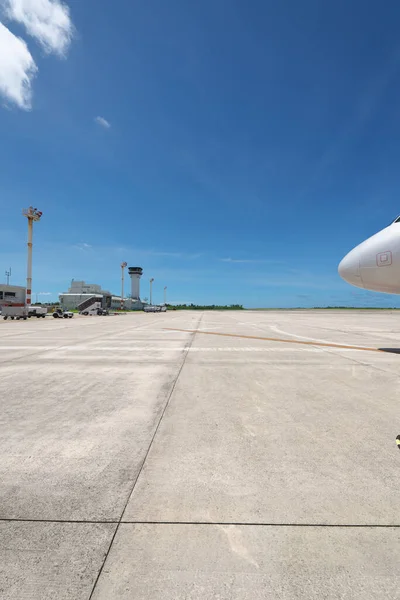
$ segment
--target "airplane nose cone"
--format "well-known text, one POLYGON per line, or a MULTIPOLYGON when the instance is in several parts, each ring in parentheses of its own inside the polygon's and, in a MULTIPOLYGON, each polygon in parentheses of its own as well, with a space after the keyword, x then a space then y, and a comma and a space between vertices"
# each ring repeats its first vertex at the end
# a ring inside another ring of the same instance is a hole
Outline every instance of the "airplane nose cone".
POLYGON ((343 258, 338 267, 338 270, 340 277, 350 284, 359 287, 363 287, 363 286, 360 274, 360 262, 358 252, 352 251, 343 258))

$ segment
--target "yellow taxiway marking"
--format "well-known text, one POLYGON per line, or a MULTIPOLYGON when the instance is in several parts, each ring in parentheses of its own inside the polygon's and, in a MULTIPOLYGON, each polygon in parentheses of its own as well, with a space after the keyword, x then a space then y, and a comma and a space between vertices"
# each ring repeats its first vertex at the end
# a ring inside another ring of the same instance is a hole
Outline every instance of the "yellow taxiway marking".
POLYGON ((200 330, 195 330, 172 328, 163 328, 166 330, 209 335, 228 337, 244 339, 249 339, 275 342, 311 346, 327 347, 331 348, 348 349, 372 352, 383 352, 383 350, 377 348, 340 344, 328 342, 305 341, 279 338, 265 337, 246 335, 227 333, 222 333, 200 330))

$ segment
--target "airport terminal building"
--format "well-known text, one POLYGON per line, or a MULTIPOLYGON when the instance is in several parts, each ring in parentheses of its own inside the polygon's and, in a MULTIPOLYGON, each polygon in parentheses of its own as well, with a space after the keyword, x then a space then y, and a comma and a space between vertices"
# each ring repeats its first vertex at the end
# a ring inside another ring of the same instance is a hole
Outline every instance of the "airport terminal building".
MULTIPOLYGON (((84 281, 80 281, 72 280, 71 285, 68 291, 59 295, 59 299, 61 306, 65 309, 70 310, 77 309, 80 304, 89 298, 96 297, 101 303, 103 308, 108 309, 117 310, 121 308, 121 296, 113 295, 110 291, 102 289, 100 285, 94 284, 89 284, 84 281)), ((143 308, 143 304, 138 300, 130 298, 126 298, 124 301, 124 308, 130 310, 140 310, 143 308)))
POLYGON ((3 306, 25 306, 26 300, 26 288, 22 286, 17 286, 6 284, 0 284, 0 308, 3 306))

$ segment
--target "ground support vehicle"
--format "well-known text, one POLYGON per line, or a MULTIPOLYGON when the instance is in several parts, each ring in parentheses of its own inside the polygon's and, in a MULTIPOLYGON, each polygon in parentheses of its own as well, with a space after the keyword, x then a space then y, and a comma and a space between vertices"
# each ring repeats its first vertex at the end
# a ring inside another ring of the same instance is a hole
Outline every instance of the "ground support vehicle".
POLYGON ((64 311, 63 309, 59 308, 55 310, 53 314, 53 318, 73 318, 74 314, 72 312, 68 311, 64 311))
POLYGON ((43 307, 33 307, 31 306, 28 311, 28 317, 31 318, 29 317, 45 318, 47 313, 47 308, 43 307))
POLYGON ((29 311, 26 306, 2 306, 2 316, 5 321, 9 318, 12 320, 22 320, 20 319, 26 320, 28 317, 29 311))

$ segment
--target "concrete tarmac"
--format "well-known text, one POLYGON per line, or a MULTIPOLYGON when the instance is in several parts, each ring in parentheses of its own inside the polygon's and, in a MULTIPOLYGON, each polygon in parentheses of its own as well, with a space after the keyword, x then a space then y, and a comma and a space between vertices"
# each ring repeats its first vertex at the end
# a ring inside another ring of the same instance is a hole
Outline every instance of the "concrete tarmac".
POLYGON ((394 438, 400 433, 400 312, 390 311, 277 311, 187 312, 96 317, 0 322, 0 597, 5 600, 159 600, 341 598, 361 599, 400 598, 400 512, 398 508, 400 457, 394 438))

